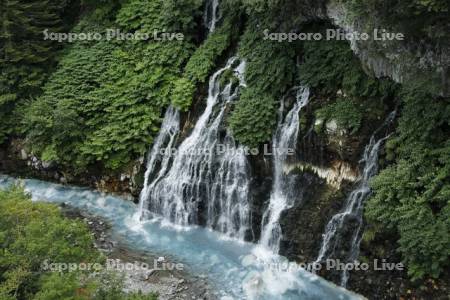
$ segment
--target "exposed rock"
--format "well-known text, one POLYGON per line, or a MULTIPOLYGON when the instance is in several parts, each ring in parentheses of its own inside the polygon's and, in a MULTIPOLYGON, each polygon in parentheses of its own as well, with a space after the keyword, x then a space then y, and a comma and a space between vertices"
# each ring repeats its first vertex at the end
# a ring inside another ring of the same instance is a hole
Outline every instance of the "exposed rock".
POLYGON ((337 133, 338 131, 338 126, 336 120, 331 120, 327 122, 325 126, 328 134, 332 134, 332 135, 337 133))
POLYGON ((303 162, 293 165, 289 166, 287 170, 288 173, 297 170, 304 172, 307 171, 311 171, 319 177, 326 180, 326 183, 332 186, 337 189, 339 189, 344 181, 354 182, 358 179, 358 175, 359 171, 352 168, 350 164, 346 162, 337 160, 331 163, 331 167, 327 168, 317 166, 303 162))
POLYGON ((345 186, 338 190, 327 184, 324 180, 313 174, 307 172, 299 174, 298 185, 302 187, 302 201, 297 201, 294 207, 284 212, 280 223, 282 227, 283 235, 281 242, 281 254, 286 256, 290 259, 299 262, 313 262, 317 257, 320 248, 323 232, 327 223, 336 212, 340 210, 343 205, 345 198, 345 186))
POLYGON ((28 158, 28 153, 24 150, 26 149, 21 149, 20 152, 20 159, 25 160, 29 159, 28 158))
MULTIPOLYGON (((353 51, 360 59, 361 61, 377 78, 388 77, 401 84, 407 80, 413 80, 417 76, 422 76, 427 79, 434 78, 441 91, 441 95, 448 95, 450 82, 449 74, 450 70, 450 48, 446 45, 440 45, 434 48, 419 40, 411 41, 377 41, 372 38, 367 40, 359 39, 353 39, 350 43, 353 51)), ((384 28, 383 24, 369 25, 367 19, 363 17, 355 17, 352 13, 348 11, 344 3, 340 1, 335 0, 327 2, 326 11, 327 18, 347 33, 353 33, 357 32, 362 33, 371 30, 384 28)), ((370 32, 370 36, 374 35, 370 32)))
POLYGON ((54 162, 50 161, 42 161, 41 164, 43 169, 48 169, 52 167, 53 165, 54 167, 54 162))

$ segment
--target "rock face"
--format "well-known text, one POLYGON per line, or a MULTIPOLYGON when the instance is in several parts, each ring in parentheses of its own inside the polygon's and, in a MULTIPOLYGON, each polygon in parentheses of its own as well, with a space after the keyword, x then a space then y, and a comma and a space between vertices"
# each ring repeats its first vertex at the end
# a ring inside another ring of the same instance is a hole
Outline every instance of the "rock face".
POLYGON ((311 263, 316 259, 320 249, 322 238, 322 234, 326 225, 333 215, 340 210, 345 199, 343 190, 338 190, 327 184, 325 180, 318 177, 312 173, 304 172, 299 177, 298 184, 303 187, 301 196, 302 201, 292 208, 286 211, 281 219, 281 224, 283 231, 283 236, 280 247, 280 254, 287 256, 290 259, 299 262, 311 263))
POLYGON ((405 38, 403 41, 397 40, 374 40, 375 35, 374 30, 378 30, 377 38, 381 38, 380 32, 386 26, 375 20, 370 21, 376 24, 368 24, 368 20, 362 17, 354 17, 341 1, 329 1, 327 5, 325 14, 332 23, 346 32, 351 34, 367 32, 370 36, 369 40, 355 39, 350 42, 351 47, 353 51, 360 59, 363 65, 374 74, 377 78, 388 77, 399 83, 403 83, 409 80, 413 80, 417 76, 427 79, 431 78, 438 83, 441 96, 449 95, 450 77, 450 48, 448 44, 441 44, 433 46, 423 41, 412 41, 405 38))
POLYGON ((292 14, 296 17, 291 19, 287 28, 278 28, 278 32, 298 32, 303 24, 308 22, 323 21, 334 25, 347 33, 368 33, 371 37, 366 40, 352 40, 350 44, 353 51, 359 58, 367 71, 379 78, 388 77, 399 83, 403 83, 420 78, 436 84, 440 94, 447 97, 450 93, 450 44, 445 39, 433 46, 429 41, 405 38, 404 40, 373 40, 374 29, 385 29, 390 27, 375 19, 373 13, 371 20, 367 18, 351 12, 348 7, 349 1, 332 0, 328 1, 320 0, 293 0, 291 1, 280 1, 280 5, 276 8, 280 19, 288 19, 292 14))
POLYGON ((301 32, 303 24, 313 21, 324 21, 334 25, 346 33, 368 33, 370 38, 366 40, 360 39, 353 39, 350 44, 353 51, 359 58, 368 73, 373 73, 377 78, 388 77, 399 83, 421 80, 435 82, 437 91, 443 96, 448 96, 450 92, 450 44, 445 39, 433 45, 424 39, 412 39, 405 36, 405 40, 374 40, 374 30, 388 30, 389 26, 376 19, 375 14, 371 14, 369 18, 350 11, 348 5, 349 1, 330 0, 330 1, 293 0, 282 2, 277 8, 281 20, 290 19, 285 25, 280 27, 278 32, 301 32))
POLYGON ((363 126, 358 134, 352 135, 340 128, 334 120, 323 122, 322 126, 317 126, 317 120, 314 114, 314 108, 318 103, 312 103, 306 109, 306 119, 302 127, 297 147, 297 158, 286 167, 286 172, 295 177, 299 192, 294 207, 284 212, 281 221, 283 236, 280 247, 280 254, 284 255, 293 260, 300 262, 314 262, 319 252, 322 240, 322 235, 327 224, 334 214, 338 213, 343 206, 347 192, 359 176, 359 159, 372 129, 367 126, 363 126))
POLYGON ((250 156, 249 161, 251 168, 251 172, 252 176, 250 184, 250 192, 251 216, 252 236, 248 237, 248 240, 256 242, 260 239, 262 219, 265 210, 268 204, 272 187, 272 164, 270 159, 266 159, 263 155, 257 156, 250 156))
POLYGON ((138 160, 126 170, 121 173, 112 173, 95 166, 91 167, 83 173, 77 173, 74 169, 69 169, 52 162, 43 161, 28 151, 23 140, 16 139, 8 142, 0 147, 0 172, 15 175, 21 177, 32 177, 64 184, 72 184, 92 187, 104 192, 115 193, 120 194, 131 199, 138 196, 142 185, 143 171, 143 158, 138 160))

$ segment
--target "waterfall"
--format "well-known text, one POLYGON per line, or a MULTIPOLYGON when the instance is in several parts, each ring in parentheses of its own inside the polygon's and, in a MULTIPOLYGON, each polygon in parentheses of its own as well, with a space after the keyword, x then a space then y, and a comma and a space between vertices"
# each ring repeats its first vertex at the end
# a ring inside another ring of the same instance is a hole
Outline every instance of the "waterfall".
POLYGON ((289 208, 293 205, 294 194, 290 180, 291 177, 285 172, 284 167, 288 157, 287 153, 288 149, 295 149, 299 132, 299 114, 302 108, 308 104, 309 100, 309 88, 305 87, 298 87, 296 93, 296 102, 283 121, 284 99, 282 99, 279 114, 279 118, 277 128, 272 140, 273 156, 273 176, 274 180, 269 204, 263 215, 261 236, 260 243, 271 250, 275 253, 279 253, 279 246, 282 234, 280 223, 279 223, 282 212, 289 208))
POLYGON ((208 0, 205 5, 204 21, 206 26, 209 30, 210 33, 214 31, 216 27, 216 24, 219 18, 218 13, 219 4, 219 0, 208 0))
POLYGON ((249 191, 249 168, 244 149, 240 146, 236 147, 236 143, 228 132, 223 145, 228 149, 218 159, 218 163, 219 167, 216 171, 216 175, 212 183, 211 193, 211 197, 208 202, 208 215, 207 226, 212 229, 216 228, 220 232, 226 233, 230 236, 236 237, 241 240, 245 240, 245 235, 250 228, 250 209, 248 201, 249 191))
POLYGON ((150 192, 154 186, 155 183, 164 176, 168 168, 171 158, 171 152, 174 146, 174 143, 180 129, 179 127, 180 119, 178 110, 171 106, 167 110, 158 135, 148 155, 147 160, 146 171, 144 177, 144 184, 139 199, 139 211, 138 215, 140 219, 144 218, 147 211, 148 204, 147 200, 150 192), (160 168, 156 175, 153 173, 160 168), (152 177, 154 180, 150 181, 152 177))
MULTIPOLYGON (((237 78, 242 78, 243 61, 235 68, 231 67, 236 64, 237 58, 231 58, 224 67, 212 75, 209 82, 207 102, 206 108, 196 123, 192 132, 180 145, 177 149, 173 148, 173 142, 169 142, 171 158, 164 156, 159 173, 150 184, 148 178, 155 171, 149 170, 156 167, 150 158, 146 175, 146 184, 141 194, 141 203, 151 212, 162 216, 176 225, 205 224, 211 228, 224 233, 232 237, 243 239, 246 231, 250 227, 248 198, 249 168, 244 149, 236 144, 231 135, 228 131, 222 139, 220 135, 226 110, 229 105, 238 95, 238 87, 234 87, 231 81, 223 87, 220 86, 220 77, 226 71, 231 69, 237 78)), ((161 147, 157 140, 149 156, 161 147)), ((160 135, 167 136, 163 130, 160 135)))
MULTIPOLYGON (((394 110, 388 117, 381 127, 374 133, 365 149, 361 162, 364 166, 361 176, 355 189, 348 195, 344 209, 339 213, 333 216, 326 227, 320 251, 316 262, 322 262, 327 259, 333 258, 340 258, 344 263, 353 262, 359 257, 359 248, 362 236, 363 216, 363 212, 365 200, 370 196, 371 192, 369 184, 370 179, 378 173, 378 158, 379 150, 384 141, 389 137, 389 135, 377 140, 376 136, 378 132, 392 122, 396 113, 394 110), (345 242, 349 242, 347 253, 343 255, 342 251, 335 253, 345 242)), ((343 270, 341 277, 341 285, 345 287, 349 277, 348 270, 343 270)))

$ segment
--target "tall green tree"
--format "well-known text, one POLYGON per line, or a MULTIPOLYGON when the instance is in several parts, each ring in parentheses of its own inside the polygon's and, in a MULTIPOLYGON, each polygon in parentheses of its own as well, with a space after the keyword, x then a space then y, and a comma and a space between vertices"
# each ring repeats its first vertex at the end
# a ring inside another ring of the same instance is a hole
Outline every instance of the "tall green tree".
POLYGON ((0 121, 0 144, 4 141, 8 134, 13 132, 18 116, 12 112, 17 104, 25 99, 39 94, 48 72, 55 65, 55 52, 62 44, 49 39, 45 39, 44 30, 51 32, 61 32, 65 26, 63 19, 70 4, 69 0, 42 1, 6 0, 0 0, 0 121))

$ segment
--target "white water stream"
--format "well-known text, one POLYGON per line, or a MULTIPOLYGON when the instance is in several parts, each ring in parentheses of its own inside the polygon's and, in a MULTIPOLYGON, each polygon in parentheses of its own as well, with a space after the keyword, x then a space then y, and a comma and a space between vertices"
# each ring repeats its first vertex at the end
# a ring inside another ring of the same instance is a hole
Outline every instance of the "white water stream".
MULTIPOLYGON (((383 137, 377 140, 376 134, 392 122, 396 112, 392 112, 380 128, 371 137, 369 143, 366 147, 361 161, 364 165, 361 178, 360 178, 356 187, 348 196, 344 207, 342 211, 332 217, 326 227, 320 251, 316 262, 322 262, 328 259, 340 259, 343 263, 352 262, 358 259, 361 240, 362 236, 363 218, 363 213, 365 201, 369 198, 371 191, 369 184, 370 180, 378 173, 378 156, 380 148, 383 143, 389 136, 383 137), (349 245, 346 251, 337 251, 342 248, 347 244, 349 245)), ((346 286, 349 276, 349 271, 343 270, 341 277, 341 285, 346 286)))
POLYGON ((232 101, 237 97, 239 86, 234 87, 231 81, 225 86, 221 86, 221 75, 229 69, 243 84, 244 61, 237 65, 237 58, 233 57, 227 62, 226 66, 213 74, 210 78, 205 110, 196 123, 192 131, 177 148, 174 144, 174 138, 179 130, 179 121, 178 112, 171 108, 167 111, 160 133, 150 152, 145 177, 144 189, 141 194, 140 201, 141 217, 147 212, 154 213, 177 225, 184 226, 192 224, 202 224, 219 231, 229 236, 243 240, 250 227, 250 216, 248 198, 250 177, 248 164, 243 147, 237 145, 231 135, 226 129, 222 129, 226 110, 232 101), (223 138, 220 135, 221 130, 227 132, 223 138))
POLYGON ((273 182, 269 205, 263 215, 260 244, 270 249, 275 253, 279 253, 280 242, 282 235, 280 223, 280 218, 283 211, 290 208, 294 203, 295 196, 293 192, 293 184, 291 184, 289 174, 285 174, 285 164, 288 157, 287 153, 289 149, 296 149, 298 134, 299 136, 299 115, 302 108, 308 104, 309 98, 309 88, 305 87, 298 87, 296 93, 296 103, 283 119, 284 107, 284 99, 282 99, 277 128, 272 140, 272 148, 275 149, 273 159, 273 182))

